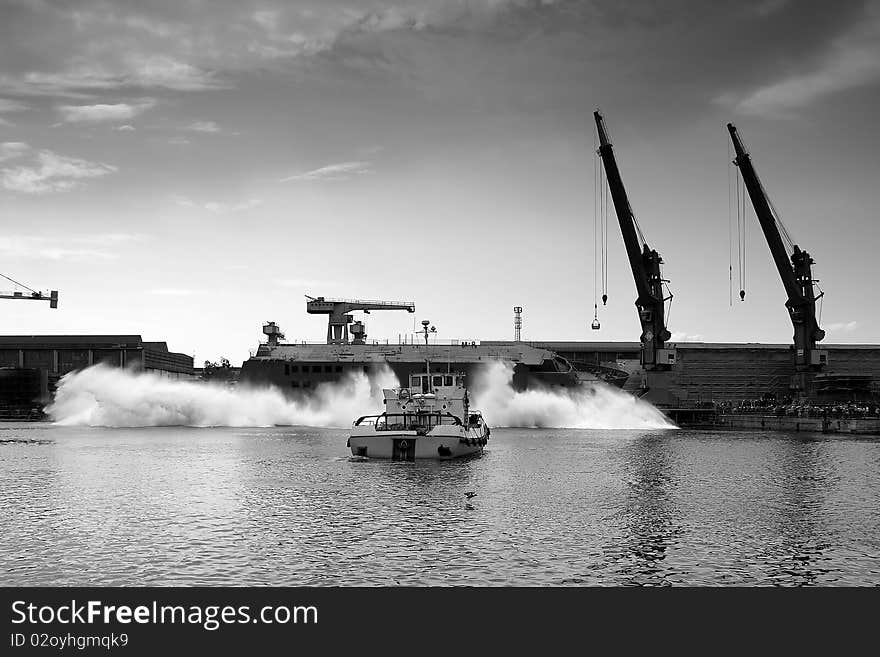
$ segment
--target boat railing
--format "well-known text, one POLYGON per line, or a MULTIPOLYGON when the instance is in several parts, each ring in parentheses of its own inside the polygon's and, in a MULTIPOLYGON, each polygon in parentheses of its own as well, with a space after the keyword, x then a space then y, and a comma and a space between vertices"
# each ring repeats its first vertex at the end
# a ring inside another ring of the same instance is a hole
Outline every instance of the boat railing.
POLYGON ((353 426, 374 426, 376 431, 409 430, 415 430, 419 428, 432 427, 441 425, 450 426, 462 426, 461 419, 449 413, 433 412, 429 413, 414 413, 384 414, 372 416, 363 416, 354 421, 353 426))

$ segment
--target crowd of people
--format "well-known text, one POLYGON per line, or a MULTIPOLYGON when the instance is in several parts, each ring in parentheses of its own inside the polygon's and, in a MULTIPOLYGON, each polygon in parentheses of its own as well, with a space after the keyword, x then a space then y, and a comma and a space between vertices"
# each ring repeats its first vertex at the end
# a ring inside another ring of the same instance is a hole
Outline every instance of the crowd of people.
POLYGON ((764 398, 753 400, 743 400, 739 402, 718 402, 713 405, 719 413, 748 413, 783 416, 819 418, 838 418, 842 419, 857 418, 873 418, 880 417, 880 404, 873 402, 859 402, 855 401, 830 403, 821 404, 804 400, 797 400, 787 397, 781 401, 771 398, 764 398))

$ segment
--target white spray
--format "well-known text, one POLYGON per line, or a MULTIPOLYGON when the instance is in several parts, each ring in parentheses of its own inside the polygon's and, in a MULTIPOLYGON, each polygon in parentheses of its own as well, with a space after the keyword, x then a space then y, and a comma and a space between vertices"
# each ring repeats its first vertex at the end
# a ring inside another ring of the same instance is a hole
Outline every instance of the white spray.
POLYGON ((381 389, 398 385, 396 377, 387 366, 369 376, 358 371, 339 382, 319 385, 309 400, 290 401, 276 388, 227 387, 199 382, 174 380, 152 374, 97 365, 81 371, 67 374, 60 381, 54 402, 46 409, 51 418, 61 425, 128 427, 161 426, 224 426, 241 427, 287 425, 300 425, 330 427, 347 427, 359 416, 383 412, 381 389))
POLYGON ((512 388, 513 368, 511 364, 499 361, 486 366, 475 378, 472 387, 473 407, 481 411, 490 426, 539 428, 556 427, 594 429, 647 429, 674 428, 667 418, 652 405, 620 390, 600 382, 584 385, 576 389, 534 389, 518 392, 512 388))
MULTIPOLYGON (((324 427, 347 427, 359 416, 382 413, 382 390, 400 385, 388 366, 368 375, 357 371, 338 382, 319 385, 310 398, 299 401, 288 400, 277 388, 227 387, 222 385, 170 379, 154 374, 98 365, 63 376, 59 384, 54 401, 46 410, 57 424, 118 427, 171 426, 222 426, 241 427, 298 425, 324 427)), ((672 428, 668 420, 654 407, 610 386, 599 384, 574 390, 532 389, 517 393, 511 386, 513 366, 499 362, 487 366, 471 385, 472 406, 481 411, 491 426, 617 429, 672 428)))

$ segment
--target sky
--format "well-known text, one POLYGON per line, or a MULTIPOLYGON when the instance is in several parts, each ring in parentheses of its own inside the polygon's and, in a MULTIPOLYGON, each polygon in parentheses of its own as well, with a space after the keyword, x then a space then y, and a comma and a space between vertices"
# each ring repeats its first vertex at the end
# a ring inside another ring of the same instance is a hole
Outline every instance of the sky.
POLYGON ((607 305, 598 309, 602 330, 590 330, 595 300, 595 109, 602 109, 629 196, 649 245, 661 253, 674 298, 667 323, 674 340, 789 343, 792 332, 781 284, 749 204, 745 225, 746 301, 731 301, 731 169, 726 122, 736 123, 768 192, 797 244, 812 254, 821 288, 825 343, 877 343, 878 305, 862 303, 873 292, 880 171, 880 6, 879 2, 531 0, 294 0, 0 0, 0 272, 37 290, 59 289, 61 304, 4 301, 0 334, 138 334, 202 361, 226 357, 237 365, 258 345, 264 321, 279 322, 289 340, 323 341, 327 318, 305 314, 305 295, 415 301, 417 313, 375 312, 365 317, 369 338, 396 340, 429 318, 440 339, 513 339, 513 306, 522 306, 524 340, 639 340, 633 283, 614 214, 609 217, 607 305))

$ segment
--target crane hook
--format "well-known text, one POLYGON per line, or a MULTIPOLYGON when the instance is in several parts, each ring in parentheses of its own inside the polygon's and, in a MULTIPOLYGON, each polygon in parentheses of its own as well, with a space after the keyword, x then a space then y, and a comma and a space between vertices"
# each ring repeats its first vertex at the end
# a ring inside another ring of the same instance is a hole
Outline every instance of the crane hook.
POLYGON ((600 330, 600 323, 598 319, 598 308, 597 304, 594 304, 594 318, 591 324, 591 328, 594 330, 600 330))
POLYGON ((607 301, 607 294, 603 294, 602 296, 603 306, 606 305, 607 301))
POLYGON ((745 294, 745 290, 743 289, 741 289, 739 293, 740 299, 742 301, 744 301, 745 294))

